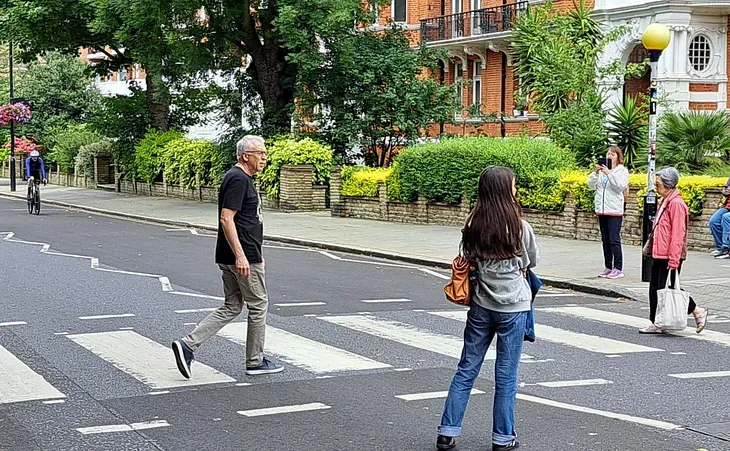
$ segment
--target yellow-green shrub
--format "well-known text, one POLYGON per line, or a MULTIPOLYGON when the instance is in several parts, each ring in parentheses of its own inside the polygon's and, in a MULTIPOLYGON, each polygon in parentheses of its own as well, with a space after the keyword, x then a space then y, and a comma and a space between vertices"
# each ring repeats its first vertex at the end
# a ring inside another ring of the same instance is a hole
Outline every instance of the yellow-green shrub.
POLYGON ((392 168, 372 168, 360 166, 345 166, 342 170, 342 195, 356 197, 374 197, 378 195, 378 187, 380 182, 385 182, 392 172, 392 168))
MULTIPOLYGON (((696 217, 701 215, 703 211, 703 206, 706 196, 706 190, 712 188, 721 188, 728 179, 724 178, 701 175, 693 175, 691 176, 681 176, 679 181, 678 188, 682 197, 688 205, 691 217, 696 217)), ((640 210, 643 210, 643 197, 646 193, 647 178, 647 174, 637 174, 630 177, 630 184, 642 187, 638 194, 638 201, 640 206, 640 210)))

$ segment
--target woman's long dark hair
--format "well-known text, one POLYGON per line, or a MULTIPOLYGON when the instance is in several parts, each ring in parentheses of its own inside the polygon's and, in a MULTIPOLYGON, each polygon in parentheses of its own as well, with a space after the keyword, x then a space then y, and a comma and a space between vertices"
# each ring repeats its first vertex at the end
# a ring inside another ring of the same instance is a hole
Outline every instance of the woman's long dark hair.
POLYGON ((503 260, 513 258, 522 255, 522 241, 523 227, 521 219, 521 209, 513 193, 513 181, 515 177, 513 171, 507 168, 498 166, 490 166, 485 169, 480 178, 477 203, 470 215, 463 232, 463 253, 467 258, 478 261, 489 260, 503 260))

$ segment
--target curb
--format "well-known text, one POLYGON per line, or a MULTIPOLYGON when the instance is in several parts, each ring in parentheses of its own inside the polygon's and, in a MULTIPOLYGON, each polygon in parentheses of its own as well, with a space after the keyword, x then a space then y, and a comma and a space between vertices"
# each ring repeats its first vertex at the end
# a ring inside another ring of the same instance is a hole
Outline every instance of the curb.
MULTIPOLYGON (((433 267, 441 269, 451 269, 451 262, 447 261, 410 256, 401 254, 351 246, 340 245, 312 240, 264 234, 264 239, 276 242, 360 255, 402 262, 416 265, 433 267)), ((93 213, 132 220, 180 227, 191 228, 217 232, 217 227, 184 221, 163 219, 68 203, 60 201, 42 200, 45 204, 93 213)), ((636 295, 625 289, 619 287, 613 288, 608 288, 568 279, 539 276, 545 284, 554 288, 565 289, 604 297, 621 298, 642 302, 636 295)), ((23 196, 4 193, 0 193, 0 197, 17 200, 26 200, 23 196)))

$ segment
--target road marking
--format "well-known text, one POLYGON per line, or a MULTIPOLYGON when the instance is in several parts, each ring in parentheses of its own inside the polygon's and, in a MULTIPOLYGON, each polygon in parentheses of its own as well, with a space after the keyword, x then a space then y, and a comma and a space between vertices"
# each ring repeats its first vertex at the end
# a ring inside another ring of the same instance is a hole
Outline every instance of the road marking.
MULTIPOLYGON (((448 391, 440 391, 438 392, 431 392, 411 394, 401 395, 396 395, 395 397, 402 400, 407 401, 414 401, 445 398, 448 396, 448 391)), ((472 395, 476 395, 483 394, 486 393, 477 389, 472 389, 470 393, 472 395)))
POLYGON ((217 310, 217 308, 198 308, 200 309, 195 309, 177 310, 173 311, 176 313, 183 314, 192 313, 211 312, 217 310))
POLYGON ((125 313, 123 314, 111 314, 103 315, 85 316, 81 316, 78 318, 82 320, 86 320, 105 319, 116 318, 135 317, 135 315, 131 313, 125 313))
POLYGON ((194 293, 183 292, 177 291, 171 291, 168 293, 172 294, 190 297, 209 299, 220 301, 224 301, 225 299, 224 297, 209 295, 194 293))
POLYGON ((120 370, 132 376, 154 389, 164 389, 176 387, 235 382, 233 378, 199 362, 195 363, 195 377, 191 379, 184 379, 177 369, 170 349, 133 331, 112 331, 106 332, 69 335, 68 338, 110 363, 120 370))
POLYGON ((584 380, 578 380, 556 381, 541 382, 533 383, 521 383, 519 387, 530 386, 542 386, 552 388, 559 388, 574 387, 587 386, 602 385, 613 384, 613 381, 602 379, 586 379, 584 380))
POLYGON ((133 327, 120 327, 119 330, 132 330, 135 328, 133 327))
POLYGON ((171 392, 168 390, 163 390, 165 391, 161 391, 149 392, 148 395, 157 395, 168 394, 171 392))
POLYGON ((55 335, 68 335, 69 332, 57 332, 55 333, 53 334, 55 335))
MULTIPOLYGON (((335 372, 390 368, 391 366, 342 349, 312 340, 268 325, 266 331, 265 351, 278 357, 282 360, 296 366, 317 374, 335 372)), ((244 346, 247 336, 247 322, 236 322, 227 325, 219 331, 218 335, 244 346)))
MULTIPOLYGON (((556 307, 554 308, 542 308, 538 310, 554 313, 613 324, 635 327, 646 327, 650 322, 646 319, 628 315, 584 307, 556 307)), ((693 327, 690 330, 682 333, 677 333, 672 335, 679 337, 710 342, 721 345, 726 347, 730 347, 730 334, 713 331, 705 329, 701 334, 696 334, 693 327)))
POLYGON ((326 303, 324 302, 314 301, 316 302, 300 302, 280 303, 274 304, 275 306, 282 307, 298 307, 313 306, 317 306, 326 305, 326 303))
MULTIPOLYGON (((654 352, 661 352, 664 350, 611 339, 598 336, 569 331, 545 325, 535 324, 535 333, 538 338, 548 341, 558 343, 593 352, 612 355, 623 353, 654 352)), ((451 310, 447 311, 442 311, 426 312, 430 314, 461 321, 466 321, 468 311, 464 310, 451 310)))
MULTIPOLYGON (((319 319, 351 329, 384 339, 454 358, 459 359, 463 346, 463 340, 454 336, 439 334, 404 323, 395 321, 377 319, 372 317, 351 315, 352 316, 320 316, 319 319)), ((496 350, 490 349, 487 353, 486 359, 492 360, 496 359, 496 350)), ((532 359, 532 357, 522 353, 522 359, 532 359)))
POLYGON ((0 346, 0 404, 55 398, 65 398, 66 396, 49 383, 40 375, 35 372, 29 367, 4 347, 0 346))
POLYGON ((669 354, 674 355, 686 355, 686 353, 684 352, 672 352, 669 354))
POLYGON ((536 297, 547 297, 556 298, 571 297, 575 297, 579 295, 572 293, 547 293, 543 292, 536 295, 536 297))
POLYGON ((596 415, 628 422, 634 423, 666 430, 676 430, 683 429, 681 426, 662 421, 638 417, 580 406, 560 402, 534 396, 519 393, 515 396, 521 400, 527 401, 558 408, 596 415))
POLYGON ((44 401, 41 403, 49 405, 65 403, 66 401, 62 399, 58 399, 60 400, 52 400, 44 401))
POLYGON ((11 326, 21 325, 25 325, 28 323, 24 321, 13 321, 11 322, 6 322, 0 323, 0 327, 11 326))
POLYGON ((285 406, 239 411, 236 413, 248 417, 254 417, 288 413, 292 413, 309 411, 324 410, 331 409, 331 406, 320 403, 310 403, 306 404, 285 406))
POLYGON ((668 374, 668 376, 673 377, 679 379, 692 379, 709 378, 726 377, 730 377, 730 371, 715 371, 711 372, 704 372, 686 373, 668 374))
POLYGON ((79 428, 75 429, 80 433, 85 435, 105 433, 124 432, 164 427, 171 426, 166 420, 156 420, 154 421, 143 422, 137 423, 125 424, 98 426, 79 428))
POLYGON ((363 300, 360 302, 367 303, 400 303, 413 302, 409 299, 376 299, 374 300, 363 300))

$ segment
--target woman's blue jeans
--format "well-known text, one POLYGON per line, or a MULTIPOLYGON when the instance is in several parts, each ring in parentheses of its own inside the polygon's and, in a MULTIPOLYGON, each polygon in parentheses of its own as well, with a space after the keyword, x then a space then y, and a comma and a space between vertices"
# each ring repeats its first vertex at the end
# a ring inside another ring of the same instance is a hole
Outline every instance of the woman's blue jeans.
POLYGON ((501 313, 485 309, 473 303, 467 315, 467 321, 464 333, 464 346, 457 370, 451 383, 440 425, 437 432, 441 435, 454 437, 460 436, 463 418, 475 380, 479 374, 487 351, 496 333, 497 337, 497 356, 495 364, 495 390, 493 408, 493 424, 492 443, 499 445, 506 445, 516 438, 514 409, 517 390, 517 379, 519 363, 525 334, 527 312, 509 313, 501 313))

